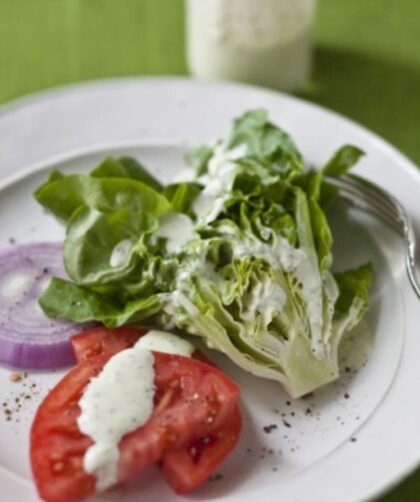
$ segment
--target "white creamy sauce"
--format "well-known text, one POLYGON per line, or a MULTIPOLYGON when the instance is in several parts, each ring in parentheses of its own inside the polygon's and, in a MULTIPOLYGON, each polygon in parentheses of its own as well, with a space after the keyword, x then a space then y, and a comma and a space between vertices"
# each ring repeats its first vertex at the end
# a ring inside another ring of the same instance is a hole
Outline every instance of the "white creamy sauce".
POLYGON ((138 344, 143 348, 148 350, 181 355, 190 358, 195 349, 195 347, 191 343, 171 333, 158 330, 151 330, 139 340, 138 344))
POLYGON ((283 308, 286 302, 286 295, 283 289, 277 284, 270 280, 268 280, 257 283, 252 292, 252 296, 247 303, 247 310, 243 314, 244 320, 253 321, 257 313, 261 314, 265 329, 273 319, 283 308))
POLYGON ((79 402, 81 413, 77 420, 80 431, 93 439, 94 443, 87 451, 84 457, 84 470, 97 478, 96 488, 100 491, 107 489, 118 481, 118 466, 119 452, 118 445, 123 436, 145 424, 152 414, 155 389, 154 381, 155 375, 153 366, 154 362, 152 350, 186 356, 191 355, 195 346, 173 334, 160 331, 151 331, 139 340, 134 347, 120 352, 110 359, 97 377, 92 378, 79 402))
POLYGON ((197 308, 188 298, 183 292, 179 291, 174 291, 172 294, 172 301, 175 306, 181 306, 186 312, 192 316, 196 316, 200 314, 199 310, 197 308))
POLYGON ((166 250, 171 253, 175 253, 181 251, 182 247, 189 242, 197 238, 197 234, 196 234, 193 221, 185 214, 170 212, 161 217, 159 221, 159 227, 154 234, 154 238, 158 238, 161 237, 166 239, 166 250))
POLYGON ((321 358, 325 356, 325 347, 323 341, 323 298, 322 285, 317 263, 315 263, 308 258, 302 261, 299 267, 296 269, 295 274, 302 286, 302 297, 305 303, 307 314, 311 330, 311 347, 312 351, 316 357, 321 358))
MULTIPOLYGON (((331 332, 331 328, 330 324, 324 327, 323 324, 323 309, 322 284, 317 265, 312 264, 304 250, 291 246, 286 239, 280 237, 276 237, 272 245, 255 239, 242 239, 234 243, 234 253, 237 258, 243 258, 247 256, 256 256, 264 259, 274 267, 280 268, 294 275, 298 280, 302 286, 301 292, 302 298, 305 304, 311 331, 312 348, 315 355, 320 358, 324 356, 323 334, 326 332, 328 337, 331 332), (328 333, 323 328, 329 329, 328 333)), ((330 301, 333 302, 332 309, 337 297, 337 290, 333 288, 330 280, 327 276, 325 281, 329 284, 330 301)))
POLYGON ((194 201, 192 208, 198 219, 199 223, 208 224, 215 220, 222 211, 226 200, 230 195, 235 175, 236 169, 235 161, 246 156, 247 150, 246 145, 241 145, 227 151, 225 143, 220 143, 215 148, 214 153, 208 163, 208 173, 197 180, 204 185, 204 188, 194 201))
POLYGON ((310 64, 311 30, 315 4, 314 0, 187 0, 187 45, 189 65, 194 75, 201 78, 238 80, 282 89, 288 91, 295 89, 308 75, 310 64))
POLYGON ((111 267, 117 267, 121 265, 128 257, 133 246, 133 241, 130 239, 124 239, 117 244, 113 249, 110 258, 109 262, 111 267))
MULTIPOLYGON (((236 260, 254 256, 266 260, 272 267, 283 270, 295 277, 300 289, 299 294, 304 302, 311 336, 312 349, 315 356, 322 358, 325 354, 325 344, 332 332, 332 316, 338 292, 334 281, 328 274, 322 278, 319 273, 316 255, 309 250, 292 247, 285 238, 274 235, 272 229, 262 228, 263 237, 273 242, 265 242, 226 225, 218 227, 229 238, 236 260), (323 296, 323 287, 325 283, 325 302, 323 296)), ((193 202, 192 208, 197 217, 197 226, 210 224, 218 217, 231 193, 237 169, 236 161, 247 156, 247 146, 243 144, 229 150, 224 142, 220 142, 215 145, 213 156, 208 160, 207 173, 197 180, 205 187, 193 202)), ((194 256, 190 256, 176 274, 176 290, 165 297, 165 312, 171 316, 180 308, 192 316, 199 314, 196 308, 189 298, 189 278, 196 274, 205 277, 217 286, 223 299, 226 290, 224 282, 211 263, 206 260, 206 246, 194 256)), ((265 328, 284 307, 288 298, 281 286, 268 278, 255 286, 243 303, 245 310, 242 314, 245 320, 252 321, 258 312, 262 317, 265 328)), ((178 251, 195 235, 193 222, 184 215, 171 213, 164 217, 156 234, 167 238, 167 251, 178 251)))

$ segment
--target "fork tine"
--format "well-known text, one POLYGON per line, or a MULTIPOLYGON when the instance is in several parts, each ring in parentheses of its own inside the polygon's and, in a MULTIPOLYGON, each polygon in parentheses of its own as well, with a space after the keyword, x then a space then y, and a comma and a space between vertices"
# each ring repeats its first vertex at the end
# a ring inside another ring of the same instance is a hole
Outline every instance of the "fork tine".
POLYGON ((399 233, 402 234, 402 227, 397 214, 393 209, 392 212, 387 205, 383 204, 382 200, 375 197, 371 197, 365 190, 354 183, 350 183, 343 179, 339 178, 326 178, 326 182, 334 186, 340 190, 340 195, 352 204, 375 215, 399 233))
POLYGON ((352 174, 347 174, 342 177, 345 181, 360 190, 362 190, 373 199, 377 201, 395 215, 395 218, 400 221, 400 214, 399 205, 397 201, 388 193, 378 186, 375 185, 370 181, 352 174))
POLYGON ((352 174, 348 174, 337 178, 332 178, 326 177, 326 182, 340 189, 340 195, 353 204, 366 210, 374 214, 394 228, 399 234, 403 236, 405 245, 405 261, 407 274, 411 285, 418 298, 420 299, 420 282, 417 277, 415 254, 416 256, 416 237, 412 223, 405 210, 398 200, 381 188, 368 180, 352 174))

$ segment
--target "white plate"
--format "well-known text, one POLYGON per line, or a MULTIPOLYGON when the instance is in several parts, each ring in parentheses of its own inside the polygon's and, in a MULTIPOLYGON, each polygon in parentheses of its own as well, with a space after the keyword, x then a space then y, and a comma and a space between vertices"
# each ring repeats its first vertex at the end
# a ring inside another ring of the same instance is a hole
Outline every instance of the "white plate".
MULTIPOLYGON (((338 260, 343 267, 369 258, 374 264, 376 275, 369 321, 375 336, 375 347, 367 365, 355 375, 347 373, 340 382, 317 393, 313 399, 288 405, 287 398, 276 384, 250 377, 220 358, 221 364, 243 387, 244 434, 235 452, 220 469, 224 479, 207 484, 189 498, 251 501, 259 497, 288 501, 357 502, 377 494, 416 466, 420 458, 420 439, 417 431, 420 418, 420 407, 415 397, 420 381, 420 366, 417 361, 420 345, 417 329, 418 302, 411 291, 404 273, 401 247, 392 234, 379 223, 354 211, 350 219, 342 214, 335 215, 338 260), (279 427, 269 434, 263 433, 263 426, 275 423, 279 427), (398 367, 404 334, 405 338, 401 361, 398 367)), ((59 92, 44 100, 32 99, 23 106, 14 106, 0 116, 0 147, 4 147, 6 164, 15 172, 31 156, 54 154, 57 142, 63 149, 96 141, 115 141, 115 146, 54 161, 62 170, 80 170, 89 167, 106 153, 121 151, 139 157, 165 177, 179 167, 182 147, 173 145, 188 139, 190 143, 211 139, 225 132, 232 117, 251 107, 262 106, 269 108, 272 118, 291 132, 308 160, 318 164, 325 160, 336 147, 343 143, 356 143, 369 153, 356 170, 390 189, 401 199, 418 226, 420 215, 417 205, 420 178, 415 168, 401 155, 369 132, 331 113, 292 98, 241 86, 199 84, 186 81, 132 81, 74 88, 59 92), (121 146, 134 138, 142 127, 145 138, 143 146, 121 146), (45 129, 38 139, 30 135, 41 119, 45 129), (15 133, 3 139, 1 132, 13 126, 15 133), (152 141, 160 129, 168 141, 152 141), (15 140, 26 138, 25 154, 15 140), (99 130, 87 125, 89 117, 99 130)), ((9 500, 37 500, 30 478, 27 454, 29 423, 36 403, 59 375, 32 374, 22 383, 10 383, 7 377, 11 370, 4 368, 0 372, 0 398, 11 405, 29 381, 36 383, 39 394, 26 401, 24 407, 0 427, 0 480, 3 495, 9 500)), ((8 245, 10 236, 21 242, 55 238, 62 235, 62 229, 43 213, 29 195, 53 163, 48 162, 30 168, 7 182, 0 194, 0 222, 2 245, 8 245)), ((157 469, 152 469, 125 490, 103 496, 101 500, 137 500, 140 490, 143 501, 175 499, 161 481, 157 469)))

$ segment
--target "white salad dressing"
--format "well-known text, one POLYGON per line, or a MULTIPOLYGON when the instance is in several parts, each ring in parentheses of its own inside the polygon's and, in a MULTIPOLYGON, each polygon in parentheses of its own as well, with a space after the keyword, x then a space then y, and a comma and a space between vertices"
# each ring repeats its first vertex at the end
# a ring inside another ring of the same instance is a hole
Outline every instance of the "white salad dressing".
POLYGON ((243 318, 249 321, 253 321, 258 313, 262 316, 264 327, 267 327, 275 315, 282 310, 286 302, 286 295, 283 289, 276 283, 270 280, 266 280, 256 284, 252 292, 252 298, 248 301, 246 312, 243 312, 243 318))
POLYGON ((316 0, 187 0, 187 38, 188 60, 192 73, 200 78, 237 80, 276 88, 287 91, 295 90, 308 76, 310 66, 311 44, 311 28, 316 0))
MULTIPOLYGON (((301 328, 310 330, 311 348, 314 355, 320 359, 324 357, 328 340, 332 334, 332 318, 338 293, 338 289, 330 273, 326 271, 321 278, 319 271, 316 254, 309 248, 302 247, 296 248, 285 239, 277 235, 269 228, 262 228, 263 238, 271 242, 263 241, 247 233, 240 232, 237 228, 225 224, 219 226, 218 230, 225 234, 225 238, 230 241, 235 259, 257 257, 265 260, 275 269, 282 269, 295 278, 296 291, 304 303, 308 326, 301 328)), ((226 142, 218 142, 214 147, 214 151, 207 165, 207 173, 196 180, 205 187, 193 202, 192 208, 197 218, 196 227, 204 226, 214 222, 223 210, 225 202, 231 195, 233 184, 238 167, 237 161, 247 156, 248 148, 245 143, 229 149, 226 142)), ((198 246, 194 255, 187 257, 185 262, 176 273, 176 289, 171 293, 162 294, 161 298, 165 304, 164 310, 171 317, 179 310, 183 310, 192 316, 200 314, 190 298, 190 291, 189 279, 198 273, 216 285, 223 299, 226 288, 223 279, 206 257, 207 246, 198 246)), ((287 302, 287 294, 274 278, 267 276, 264 280, 254 286, 242 303, 244 310, 242 314, 245 320, 252 322, 257 314, 261 315, 264 330, 276 316, 280 314, 287 302)), ((173 222, 171 214, 160 233, 168 237, 167 249, 178 249, 187 241, 177 223, 173 222)), ((194 232, 194 223, 186 217, 189 223, 184 225, 187 235, 194 232)), ((272 181, 269 175, 261 173, 262 183, 268 183, 272 181)))
POLYGON ((198 219, 199 223, 208 224, 215 220, 222 211, 226 200, 229 196, 232 189, 236 168, 235 161, 246 156, 247 150, 247 146, 244 144, 228 150, 224 143, 219 143, 215 148, 214 153, 208 163, 208 173, 197 180, 204 185, 204 188, 194 201, 192 208, 198 219))
POLYGON ((87 451, 84 457, 84 471, 95 475, 97 479, 96 487, 99 491, 107 489, 118 481, 118 466, 119 452, 118 445, 122 437, 146 423, 152 414, 155 389, 154 381, 155 375, 153 366, 154 360, 151 350, 188 356, 194 351, 194 346, 188 342, 173 334, 160 331, 151 331, 139 340, 134 347, 121 351, 110 359, 97 377, 92 378, 79 402, 81 413, 77 420, 80 431, 93 439, 94 443, 87 451))
POLYGON ((161 237, 166 239, 166 250, 171 253, 179 252, 185 244, 197 238, 197 234, 195 232, 193 221, 186 215, 181 213, 169 212, 162 216, 159 221, 159 227, 153 235, 154 239, 161 237))
MULTIPOLYGON (((291 246, 286 239, 276 236, 273 241, 273 245, 256 239, 247 238, 234 241, 233 246, 235 257, 241 259, 251 256, 259 257, 264 259, 275 268, 280 268, 294 275, 302 286, 301 293, 306 309, 311 330, 312 349, 315 355, 320 358, 324 356, 324 346, 322 336, 324 332, 329 336, 331 332, 331 324, 323 326, 324 318, 323 313, 322 282, 318 271, 318 267, 313 265, 308 258, 307 253, 302 249, 291 246)), ((327 274, 324 282, 328 283, 329 303, 328 308, 332 314, 338 291, 327 274)), ((281 310, 285 302, 278 304, 277 311, 281 310)))
POLYGON ((164 331, 156 330, 151 330, 141 338, 138 343, 142 348, 148 350, 181 355, 186 357, 190 357, 196 348, 190 342, 175 335, 164 331))
POLYGON ((126 259, 128 257, 133 246, 133 241, 130 239, 125 239, 116 244, 116 245, 113 249, 111 254, 109 263, 111 267, 117 267, 121 265, 126 259))

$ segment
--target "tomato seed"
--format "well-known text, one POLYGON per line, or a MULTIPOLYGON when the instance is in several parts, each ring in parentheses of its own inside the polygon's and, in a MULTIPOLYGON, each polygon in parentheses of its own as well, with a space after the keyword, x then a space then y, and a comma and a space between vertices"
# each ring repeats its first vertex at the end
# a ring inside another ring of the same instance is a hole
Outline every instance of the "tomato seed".
POLYGON ((52 467, 52 471, 55 473, 59 473, 64 471, 65 466, 64 462, 60 461, 56 461, 58 462, 53 463, 52 467))

